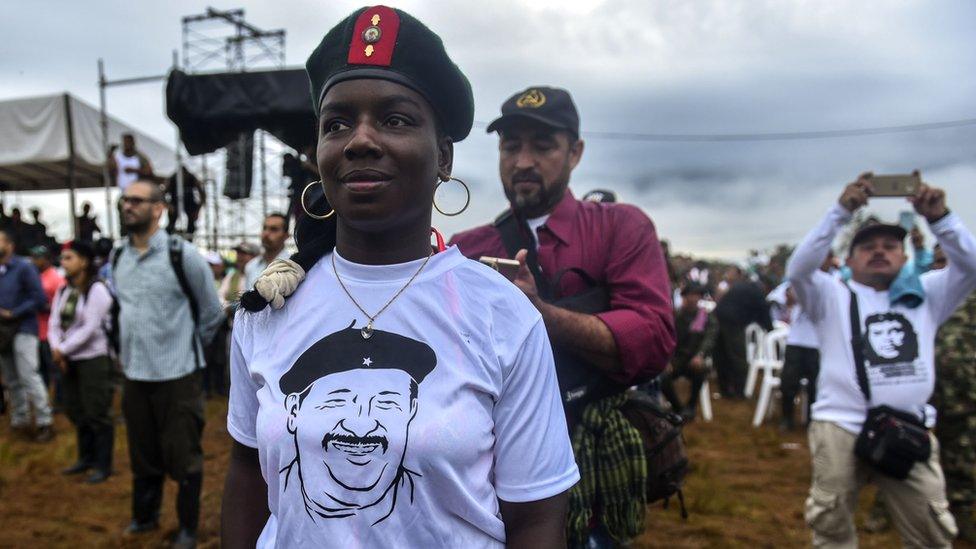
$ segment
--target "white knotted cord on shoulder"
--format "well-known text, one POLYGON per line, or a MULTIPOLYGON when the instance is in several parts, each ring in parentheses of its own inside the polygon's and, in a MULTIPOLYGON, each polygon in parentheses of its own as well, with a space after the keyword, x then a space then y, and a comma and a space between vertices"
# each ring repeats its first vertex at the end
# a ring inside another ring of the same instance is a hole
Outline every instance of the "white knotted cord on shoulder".
POLYGON ((269 264, 255 283, 255 290, 275 309, 281 309, 284 305, 285 299, 295 291, 304 279, 306 275, 305 270, 295 262, 289 259, 276 259, 269 264))

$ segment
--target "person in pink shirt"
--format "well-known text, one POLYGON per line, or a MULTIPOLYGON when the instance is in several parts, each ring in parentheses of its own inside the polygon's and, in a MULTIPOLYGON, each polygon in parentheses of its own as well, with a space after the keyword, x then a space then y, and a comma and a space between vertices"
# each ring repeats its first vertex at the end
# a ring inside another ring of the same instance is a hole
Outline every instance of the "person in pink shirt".
POLYGON ((51 306, 56 292, 65 283, 65 279, 53 265, 51 252, 49 247, 45 245, 37 245, 30 250, 32 261, 38 271, 40 277, 42 288, 46 297, 46 308, 38 313, 39 333, 39 362, 41 374, 47 388, 53 383, 55 386, 55 405, 61 405, 60 376, 52 361, 51 352, 48 340, 48 329, 51 306))
POLYGON ((67 475, 80 474, 93 469, 86 482, 94 484, 105 481, 110 476, 114 438, 114 423, 110 413, 114 390, 113 375, 113 364, 109 356, 109 342, 104 328, 111 313, 113 298, 106 284, 96 277, 97 269, 94 248, 90 242, 74 241, 67 244, 62 252, 61 263, 69 280, 55 295, 49 327, 49 340, 54 361, 63 374, 64 401, 67 414, 76 427, 78 443, 78 461, 62 472, 67 475))

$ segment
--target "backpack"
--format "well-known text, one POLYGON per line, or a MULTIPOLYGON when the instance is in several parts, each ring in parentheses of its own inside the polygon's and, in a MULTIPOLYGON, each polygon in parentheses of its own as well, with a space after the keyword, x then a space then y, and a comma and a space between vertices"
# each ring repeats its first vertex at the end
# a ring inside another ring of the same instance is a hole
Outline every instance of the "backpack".
POLYGON ((688 515, 685 505, 682 489, 684 480, 689 470, 689 464, 682 432, 683 418, 664 409, 655 399, 641 392, 631 391, 621 411, 640 434, 644 444, 647 467, 647 479, 646 494, 648 503, 663 500, 667 509, 670 497, 676 495, 680 504, 682 518, 686 519, 688 515))
MULTIPOLYGON (((109 317, 104 320, 102 324, 102 329, 108 340, 111 350, 117 354, 117 347, 114 345, 118 342, 113 342, 113 327, 115 323, 112 316, 118 308, 116 297, 109 282, 102 277, 96 277, 87 287, 83 295, 87 301, 89 293, 96 283, 100 283, 105 286, 112 300, 109 317)), ((63 302, 64 293, 68 291, 69 285, 65 284, 58 289, 58 297, 63 302)), ((54 310, 50 314, 57 314, 54 310)))
MULTIPOLYGON (((176 235, 168 235, 168 251, 170 263, 182 291, 188 301, 194 325, 194 331, 199 325, 199 305, 192 291, 183 266, 183 239, 176 235)), ((120 305, 114 291, 113 296, 110 325, 107 330, 110 345, 118 357, 120 346, 120 334, 119 323, 120 305)), ((113 282, 116 280, 115 273, 122 249, 121 245, 113 250, 110 257, 111 271, 113 282)), ((191 340, 191 346, 193 351, 195 363, 200 367, 199 353, 197 348, 195 335, 191 340)))

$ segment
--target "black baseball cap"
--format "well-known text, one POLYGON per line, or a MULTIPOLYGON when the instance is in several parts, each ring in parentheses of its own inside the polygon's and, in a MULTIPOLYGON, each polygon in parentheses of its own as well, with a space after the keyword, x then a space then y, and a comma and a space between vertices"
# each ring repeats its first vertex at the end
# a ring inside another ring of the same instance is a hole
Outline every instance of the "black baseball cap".
POLYGON ((880 234, 890 235, 902 242, 907 235, 907 231, 899 225, 882 223, 878 221, 869 221, 860 227, 853 236, 849 249, 849 255, 856 246, 871 237, 880 234))
POLYGON ((512 96, 503 103, 501 110, 502 115, 487 126, 488 133, 497 131, 513 120, 519 118, 533 120, 554 128, 568 131, 578 137, 580 124, 578 112, 569 92, 563 89, 544 86, 534 86, 519 92, 512 96))
POLYGON ((697 283, 689 283, 682 288, 680 294, 681 296, 685 296, 690 293, 696 293, 703 296, 707 294, 707 288, 697 283))

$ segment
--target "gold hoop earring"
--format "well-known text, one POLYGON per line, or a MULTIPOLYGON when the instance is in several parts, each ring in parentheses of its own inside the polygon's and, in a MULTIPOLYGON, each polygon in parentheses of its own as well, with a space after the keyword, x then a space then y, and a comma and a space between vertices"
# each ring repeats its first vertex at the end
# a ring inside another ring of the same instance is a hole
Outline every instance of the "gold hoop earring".
POLYGON ((439 180, 434 190, 435 196, 433 203, 434 208, 441 214, 447 216, 451 216, 451 217, 459 215, 467 209, 470 203, 471 197, 470 189, 463 181, 458 178, 452 176, 447 179, 439 180), (459 211, 452 213, 445 212, 438 207, 436 203, 436 194, 437 190, 441 184, 451 180, 457 181, 464 189, 466 193, 466 199, 463 207, 459 211))
POLYGON ((322 215, 314 214, 308 210, 305 204, 305 197, 307 192, 313 185, 320 184, 320 181, 315 181, 308 184, 304 189, 302 193, 300 202, 303 209, 308 216, 314 219, 323 220, 328 218, 335 214, 335 209, 331 210, 328 214, 322 215))

